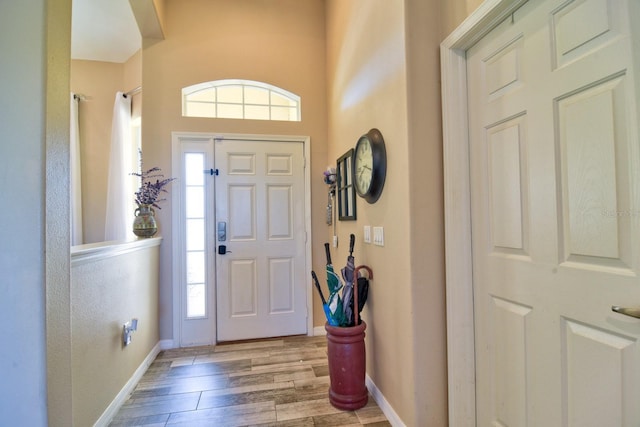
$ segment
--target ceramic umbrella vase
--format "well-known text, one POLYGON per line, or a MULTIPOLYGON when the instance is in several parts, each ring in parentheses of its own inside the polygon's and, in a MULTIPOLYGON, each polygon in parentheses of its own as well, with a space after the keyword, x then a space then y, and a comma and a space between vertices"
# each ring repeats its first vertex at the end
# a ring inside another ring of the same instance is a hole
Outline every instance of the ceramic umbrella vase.
POLYGON ((151 205, 140 205, 135 211, 135 218, 133 224, 133 231, 136 236, 141 237, 151 237, 156 234, 157 230, 157 224, 155 218, 155 212, 151 205))
POLYGON ((364 339, 365 335, 366 324, 363 320, 359 325, 351 327, 335 327, 325 323, 325 329, 327 333, 327 348, 330 379, 329 400, 334 407, 345 410, 356 410, 366 405, 368 400, 368 391, 365 384, 366 366, 366 356, 364 339))

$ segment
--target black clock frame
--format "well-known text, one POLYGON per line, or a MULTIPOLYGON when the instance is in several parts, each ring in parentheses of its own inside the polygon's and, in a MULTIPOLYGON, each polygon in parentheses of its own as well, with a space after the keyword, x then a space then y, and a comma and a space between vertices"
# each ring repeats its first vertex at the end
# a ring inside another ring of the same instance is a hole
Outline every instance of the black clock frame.
MULTIPOLYGON (((381 195, 384 187, 386 177, 387 161, 385 144, 384 139, 380 131, 375 128, 371 128, 367 134, 361 136, 356 144, 355 153, 357 153, 357 147, 364 139, 368 139, 371 145, 373 160, 373 166, 371 184, 367 192, 362 195, 356 185, 354 186, 357 194, 371 204, 375 203, 381 195)), ((354 183, 356 178, 356 168, 354 162, 353 173, 353 177, 354 183)))

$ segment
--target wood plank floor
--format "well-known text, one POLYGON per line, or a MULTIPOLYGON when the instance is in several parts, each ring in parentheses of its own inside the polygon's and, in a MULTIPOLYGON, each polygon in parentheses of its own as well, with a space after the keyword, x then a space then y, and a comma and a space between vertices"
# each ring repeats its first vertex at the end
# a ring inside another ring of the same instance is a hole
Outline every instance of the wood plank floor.
POLYGON ((371 396, 367 405, 358 411, 343 411, 333 407, 328 400, 329 378, 325 337, 292 337, 225 344, 209 347, 200 347, 162 351, 145 374, 130 397, 115 416, 111 426, 254 426, 367 426, 372 427, 391 426, 371 396))

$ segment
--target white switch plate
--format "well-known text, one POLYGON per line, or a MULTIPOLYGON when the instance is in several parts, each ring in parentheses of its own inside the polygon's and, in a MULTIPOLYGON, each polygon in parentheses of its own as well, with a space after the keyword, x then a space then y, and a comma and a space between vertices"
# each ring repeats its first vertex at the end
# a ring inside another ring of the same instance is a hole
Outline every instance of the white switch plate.
POLYGON ((384 246, 384 236, 383 227, 373 227, 373 241, 374 245, 380 246, 384 246))
POLYGON ((371 243, 371 226, 367 225, 365 226, 364 227, 364 242, 367 243, 371 243))

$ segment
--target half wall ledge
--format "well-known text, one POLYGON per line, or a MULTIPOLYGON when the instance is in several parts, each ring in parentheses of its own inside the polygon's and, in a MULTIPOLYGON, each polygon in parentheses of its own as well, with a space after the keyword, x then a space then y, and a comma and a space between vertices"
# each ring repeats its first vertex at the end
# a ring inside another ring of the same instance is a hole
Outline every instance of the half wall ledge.
POLYGON ((162 241, 162 237, 145 238, 125 241, 109 241, 75 246, 71 247, 71 266, 94 262, 111 257, 152 247, 159 246, 162 241))

